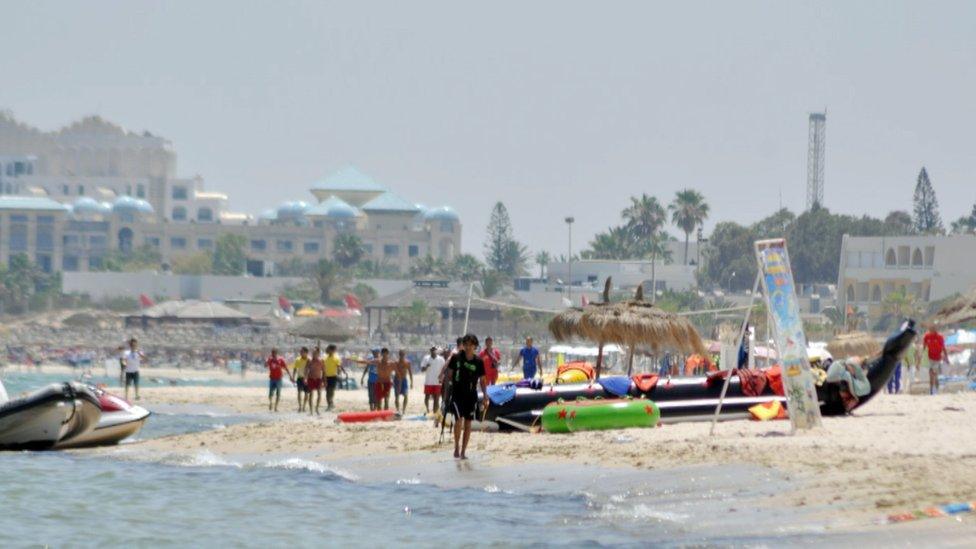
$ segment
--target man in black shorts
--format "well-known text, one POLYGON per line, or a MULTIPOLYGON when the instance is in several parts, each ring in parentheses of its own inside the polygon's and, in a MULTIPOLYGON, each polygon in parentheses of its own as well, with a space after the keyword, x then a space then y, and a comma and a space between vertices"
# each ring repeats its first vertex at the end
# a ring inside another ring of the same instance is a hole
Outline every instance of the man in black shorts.
POLYGON ((476 353, 479 344, 476 335, 468 334, 462 340, 462 350, 453 356, 446 369, 451 381, 451 402, 449 410, 455 418, 454 431, 454 439, 455 443, 454 458, 466 459, 466 450, 470 437, 472 424, 477 406, 478 396, 477 390, 479 385, 487 400, 486 384, 484 364, 476 353))

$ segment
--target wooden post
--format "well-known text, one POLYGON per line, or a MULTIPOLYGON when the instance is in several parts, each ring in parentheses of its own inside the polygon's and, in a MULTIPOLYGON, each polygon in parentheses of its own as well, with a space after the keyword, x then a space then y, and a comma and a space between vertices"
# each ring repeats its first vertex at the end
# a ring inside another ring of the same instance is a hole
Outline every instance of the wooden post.
POLYGON ((627 376, 631 378, 633 365, 634 357, 634 345, 631 345, 629 350, 627 376))

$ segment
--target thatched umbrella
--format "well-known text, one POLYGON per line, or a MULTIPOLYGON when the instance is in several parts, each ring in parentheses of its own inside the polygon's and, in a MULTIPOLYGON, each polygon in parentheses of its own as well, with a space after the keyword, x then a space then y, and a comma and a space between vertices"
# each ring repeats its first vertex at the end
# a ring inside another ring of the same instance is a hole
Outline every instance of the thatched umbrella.
POLYGON ((976 320, 976 288, 966 295, 959 298, 944 307, 933 316, 931 320, 935 324, 942 326, 946 326, 956 324, 960 324, 976 320))
POLYGON ((325 340, 331 342, 341 342, 351 339, 355 334, 328 318, 322 316, 305 319, 289 327, 286 331, 292 335, 309 339, 320 340, 325 340))
POLYGON ((866 333, 862 332, 852 332, 854 333, 842 334, 837 336, 827 344, 827 349, 835 359, 841 359, 853 356, 873 356, 881 352, 881 345, 877 340, 866 333))
POLYGON ((611 279, 607 278, 602 302, 589 304, 582 308, 573 308, 556 315, 549 324, 549 329, 557 340, 567 340, 576 337, 598 342, 597 378, 600 374, 602 365, 602 349, 605 342, 631 346, 628 375, 632 366, 633 348, 640 345, 650 346, 655 352, 663 348, 674 350, 684 353, 705 353, 705 348, 696 329, 687 319, 660 309, 643 298, 643 288, 639 285, 635 299, 616 303, 609 302, 611 279))

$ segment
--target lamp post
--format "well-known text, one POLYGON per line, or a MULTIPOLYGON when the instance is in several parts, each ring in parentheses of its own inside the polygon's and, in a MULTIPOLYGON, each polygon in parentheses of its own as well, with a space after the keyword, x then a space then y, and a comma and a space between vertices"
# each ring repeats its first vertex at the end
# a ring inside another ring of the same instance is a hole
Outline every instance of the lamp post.
POLYGON ((731 283, 733 279, 736 276, 736 272, 734 271, 733 270, 728 280, 728 281, 727 285, 730 296, 732 294, 732 290, 731 283))
POLYGON ((453 311, 454 303, 451 299, 448 303, 449 314, 448 323, 448 340, 455 337, 453 330, 453 311))
POLYGON ((568 285, 567 296, 570 302, 570 306, 572 306, 572 262, 572 225, 575 220, 571 215, 565 218, 568 229, 568 254, 567 258, 568 268, 568 285))

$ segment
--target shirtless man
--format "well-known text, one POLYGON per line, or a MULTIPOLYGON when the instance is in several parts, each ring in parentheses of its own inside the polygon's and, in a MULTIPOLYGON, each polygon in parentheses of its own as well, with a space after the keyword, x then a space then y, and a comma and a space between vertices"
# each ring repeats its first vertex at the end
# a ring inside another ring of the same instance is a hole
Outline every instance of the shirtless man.
POLYGON ((354 362, 367 365, 363 375, 365 376, 368 371, 376 370, 376 381, 374 385, 374 391, 375 409, 374 403, 370 403, 370 410, 389 410, 389 394, 393 384, 393 375, 395 368, 395 363, 389 360, 389 350, 382 347, 379 358, 368 360, 355 360, 354 362))
POLYGON ((398 359, 394 366, 395 374, 394 388, 395 400, 395 408, 400 414, 405 414, 407 405, 409 391, 412 387, 413 383, 411 364, 406 358, 404 349, 398 350, 398 359), (402 397, 402 409, 400 402, 401 395, 402 397))
POLYGON ((313 351, 311 359, 306 368, 306 379, 305 381, 307 390, 306 399, 306 405, 311 416, 313 414, 312 401, 314 393, 315 401, 314 414, 320 415, 319 411, 321 400, 324 381, 325 365, 321 357, 321 351, 317 346, 313 351))

